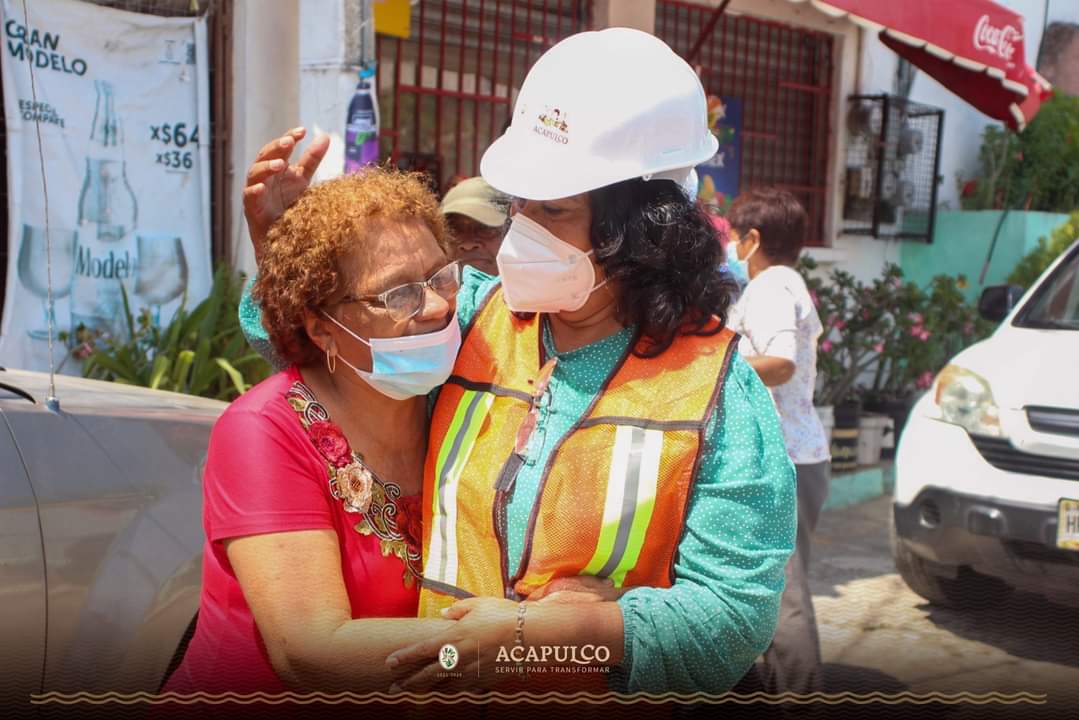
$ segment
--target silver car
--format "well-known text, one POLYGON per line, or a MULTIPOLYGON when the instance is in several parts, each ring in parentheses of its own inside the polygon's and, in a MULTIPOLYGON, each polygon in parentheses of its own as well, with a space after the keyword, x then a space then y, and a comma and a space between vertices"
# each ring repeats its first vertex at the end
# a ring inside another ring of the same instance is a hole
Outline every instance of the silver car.
POLYGON ((201 523, 201 479, 210 430, 227 405, 218 401, 121 385, 60 376, 56 380, 60 412, 47 410, 48 375, 3 369, 0 374, 0 697, 0 707, 10 707, 9 700, 25 702, 30 694, 50 692, 157 691, 189 639, 199 601, 203 533, 201 523))

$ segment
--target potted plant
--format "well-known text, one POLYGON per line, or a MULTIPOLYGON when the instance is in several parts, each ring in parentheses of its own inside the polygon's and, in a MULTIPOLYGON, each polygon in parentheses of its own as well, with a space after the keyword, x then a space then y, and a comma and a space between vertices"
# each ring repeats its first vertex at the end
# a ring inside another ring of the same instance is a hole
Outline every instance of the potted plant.
POLYGON ((858 392, 858 379, 877 362, 879 333, 875 320, 880 314, 881 282, 866 287, 849 273, 836 269, 830 275, 827 282, 810 274, 817 266, 810 258, 801 260, 800 267, 823 325, 817 356, 818 382, 815 394, 815 403, 824 423, 830 418, 833 422, 831 441, 834 470, 851 469, 857 465, 858 432, 861 404, 858 392))
POLYGON ((880 357, 870 385, 864 391, 866 409, 891 417, 896 443, 917 395, 930 387, 936 375, 952 357, 965 347, 987 336, 992 329, 965 300, 962 291, 968 282, 964 276, 937 275, 924 291, 913 283, 902 281, 901 273, 887 273, 894 292, 887 301, 888 313, 881 321, 880 357))
POLYGON ((878 361, 872 374, 872 381, 863 390, 866 411, 890 418, 892 427, 883 432, 892 434, 881 453, 884 458, 893 456, 898 434, 910 412, 916 390, 926 388, 931 384, 933 375, 921 369, 924 345, 935 335, 935 329, 927 328, 927 296, 915 283, 904 282, 899 268, 893 265, 886 267, 884 275, 887 295, 883 304, 884 309, 879 319, 880 337, 877 347, 878 361))

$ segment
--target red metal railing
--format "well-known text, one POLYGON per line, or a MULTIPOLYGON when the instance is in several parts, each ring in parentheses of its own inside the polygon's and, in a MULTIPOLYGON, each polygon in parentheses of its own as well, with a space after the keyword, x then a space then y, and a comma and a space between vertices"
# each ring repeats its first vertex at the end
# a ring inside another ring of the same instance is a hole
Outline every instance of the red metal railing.
MULTIPOLYGON (((808 211, 810 222, 807 244, 824 245, 829 198, 828 183, 834 41, 831 35, 742 15, 722 14, 701 46, 694 64, 701 66, 701 79, 709 94, 741 98, 744 106, 741 188, 768 185, 783 187, 799 197, 808 211)), ((656 34, 683 56, 689 55, 712 17, 712 8, 680 0, 658 0, 656 10, 656 34)))
POLYGON ((477 176, 482 152, 499 135, 511 116, 513 99, 534 59, 556 42, 591 25, 591 0, 420 0, 412 6, 411 37, 407 40, 378 35, 379 99, 382 116, 382 155, 398 166, 428 172, 439 190, 452 176, 477 176))

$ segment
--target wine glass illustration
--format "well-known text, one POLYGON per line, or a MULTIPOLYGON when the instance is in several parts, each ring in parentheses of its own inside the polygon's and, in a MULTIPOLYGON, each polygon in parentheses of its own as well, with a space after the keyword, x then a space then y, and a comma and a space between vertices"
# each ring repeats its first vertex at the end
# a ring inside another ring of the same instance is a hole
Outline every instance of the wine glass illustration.
POLYGON ((72 289, 75 251, 77 234, 74 230, 50 228, 52 264, 52 292, 54 304, 51 308, 48 302, 48 246, 45 228, 23 224, 22 239, 17 259, 18 275, 21 283, 34 295, 42 300, 44 327, 30 329, 27 334, 34 339, 48 339, 50 323, 56 332, 61 331, 56 325, 55 301, 69 295, 72 289))
POLYGON ((160 326, 161 306, 179 297, 186 290, 188 279, 188 267, 181 237, 174 234, 140 234, 136 237, 138 264, 134 291, 137 296, 150 305, 154 324, 160 326))

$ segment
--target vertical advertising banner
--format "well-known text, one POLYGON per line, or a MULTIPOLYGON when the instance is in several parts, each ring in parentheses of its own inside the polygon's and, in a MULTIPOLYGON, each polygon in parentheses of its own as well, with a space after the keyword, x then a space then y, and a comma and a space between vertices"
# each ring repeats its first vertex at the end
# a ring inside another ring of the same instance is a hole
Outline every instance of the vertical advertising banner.
POLYGON ((708 113, 709 125, 719 142, 716 156, 696 167, 700 181, 698 199, 705 203, 714 205, 725 213, 730 203, 739 192, 742 160, 743 101, 739 98, 708 96, 708 113))
MULTIPOLYGON (((208 59, 205 20, 188 18, 167 18, 115 10, 75 0, 1 0, 3 97, 7 135, 8 222, 6 229, 9 259, 3 317, 0 326, 0 365, 30 370, 48 370, 48 296, 50 263, 54 334, 81 332, 95 338, 124 338, 128 332, 124 304, 124 293, 134 316, 147 309, 156 322, 165 325, 185 298, 189 308, 207 296, 211 284, 209 177, 210 148, 208 59)), ((59 364, 68 350, 57 341, 54 360, 59 364)), ((74 371, 77 365, 68 362, 64 371, 74 371)))

